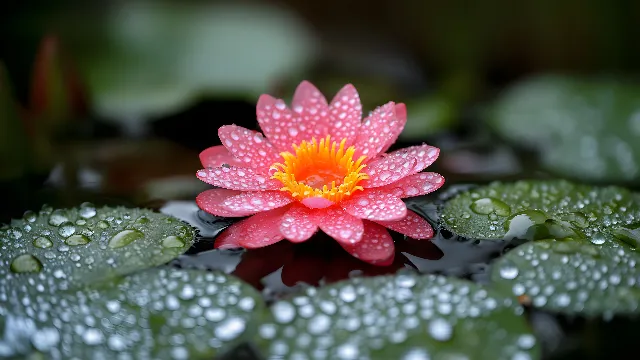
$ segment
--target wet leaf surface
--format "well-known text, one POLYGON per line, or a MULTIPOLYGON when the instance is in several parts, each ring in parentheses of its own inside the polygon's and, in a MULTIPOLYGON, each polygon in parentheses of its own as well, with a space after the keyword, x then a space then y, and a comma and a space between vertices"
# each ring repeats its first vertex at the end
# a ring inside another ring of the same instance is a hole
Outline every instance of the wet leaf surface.
POLYGON ((577 184, 561 180, 539 181, 523 181, 509 183, 495 182, 487 186, 476 188, 458 195, 447 201, 442 211, 442 219, 446 227, 458 235, 481 239, 510 239, 515 238, 528 239, 566 238, 583 239, 590 238, 601 232, 640 221, 640 196, 620 187, 599 187, 577 184))
POLYGON ((271 308, 275 322, 262 324, 258 331, 262 346, 272 358, 291 358, 311 356, 317 359, 426 359, 435 358, 504 359, 537 359, 540 355, 539 347, 522 314, 523 310, 510 298, 482 288, 468 281, 429 275, 422 276, 409 272, 404 272, 394 276, 384 276, 352 279, 318 289, 310 288, 301 295, 274 303, 271 308))
POLYGON ((94 359, 208 359, 252 337, 264 314, 264 304, 256 291, 237 279, 221 273, 164 268, 146 270, 123 278, 117 278, 73 291, 55 291, 61 286, 53 286, 48 280, 32 279, 31 283, 13 290, 24 292, 20 296, 5 298, 0 303, 0 358, 42 355, 49 359, 89 358, 94 359))
POLYGON ((531 242, 515 248, 499 259, 493 264, 492 277, 496 289, 508 292, 519 298, 521 302, 534 307, 564 314, 587 316, 604 316, 607 320, 616 315, 635 315, 640 313, 640 285, 638 281, 640 274, 640 255, 630 249, 628 245, 621 243, 612 237, 603 235, 596 238, 593 244, 572 240, 565 241, 545 240, 531 242))
POLYGON ((68 286, 74 287, 84 285, 166 263, 188 250, 195 238, 195 230, 178 219, 144 209, 116 207, 97 208, 89 203, 83 203, 79 208, 55 209, 45 206, 38 212, 27 211, 22 219, 14 220, 0 231, 0 275, 4 280, 0 288, 5 295, 11 293, 16 287, 37 279, 44 279, 63 290, 68 286))

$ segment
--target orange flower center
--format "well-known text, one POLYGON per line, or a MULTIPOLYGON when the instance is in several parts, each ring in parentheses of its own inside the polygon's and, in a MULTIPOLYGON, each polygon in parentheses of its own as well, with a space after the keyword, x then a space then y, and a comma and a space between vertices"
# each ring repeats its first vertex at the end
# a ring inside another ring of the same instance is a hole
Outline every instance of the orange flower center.
POLYGON ((280 191, 288 191, 297 200, 316 197, 323 198, 333 202, 339 202, 359 190, 363 190, 363 187, 357 184, 362 180, 368 179, 368 175, 361 171, 367 166, 362 163, 367 156, 362 156, 354 161, 353 158, 355 149, 352 145, 345 150, 346 138, 339 143, 331 142, 330 135, 318 142, 313 138, 311 142, 303 141, 299 146, 293 145, 294 153, 284 152, 280 154, 284 158, 284 163, 276 163, 270 167, 273 172, 272 178, 281 181, 283 185, 280 191))

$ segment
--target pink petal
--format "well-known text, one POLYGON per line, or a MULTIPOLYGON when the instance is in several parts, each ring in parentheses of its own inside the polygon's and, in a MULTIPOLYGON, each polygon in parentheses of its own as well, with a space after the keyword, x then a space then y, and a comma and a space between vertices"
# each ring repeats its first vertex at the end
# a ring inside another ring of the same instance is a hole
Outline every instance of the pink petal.
POLYGON ((381 153, 386 152, 395 142, 403 130, 406 124, 407 118, 407 111, 405 103, 397 103, 395 107, 396 118, 399 124, 392 129, 392 133, 387 142, 387 143, 380 152, 381 153))
POLYGON ((355 144, 356 150, 356 158, 362 155, 367 156, 370 160, 375 158, 383 149, 388 148, 388 143, 394 141, 403 125, 396 117, 395 110, 395 105, 392 101, 375 109, 363 122, 360 128, 360 132, 357 137, 355 144))
POLYGON ((219 246, 227 247, 238 244, 245 248, 258 248, 268 246, 284 239, 284 237, 280 232, 280 219, 286 211, 286 207, 270 211, 259 213, 232 225, 220 234, 215 241, 223 244, 219 246))
POLYGON ((223 145, 242 163, 244 167, 251 167, 257 169, 263 169, 267 170, 272 164, 281 160, 278 150, 259 132, 250 130, 236 125, 227 125, 219 128, 218 133, 223 145))
POLYGON ((413 197, 428 194, 438 189, 445 183, 445 179, 439 174, 431 172, 424 172, 410 175, 394 183, 384 186, 381 190, 391 193, 395 196, 402 198, 413 197))
POLYGON ((414 239, 429 239, 433 237, 433 230, 430 224, 423 218, 414 212, 407 209, 407 215, 403 219, 391 221, 375 221, 379 224, 389 229, 400 233, 414 239))
POLYGON ((240 239, 232 232, 236 231, 232 229, 235 224, 233 224, 226 229, 220 234, 215 238, 214 247, 215 249, 219 249, 223 250, 228 249, 242 248, 239 242, 240 239))
POLYGON ((353 195, 349 199, 342 202, 341 205, 348 213, 362 219, 388 221, 401 219, 406 216, 407 208, 403 201, 398 197, 385 190, 377 189, 366 189, 353 195))
POLYGON ((297 122, 290 110, 286 106, 283 100, 274 98, 268 95, 263 95, 259 98, 256 110, 257 118, 261 128, 266 136, 273 145, 281 151, 291 151, 293 144, 298 144, 294 137, 298 135, 299 130, 297 126, 297 122))
POLYGON ((294 94, 292 102, 292 110, 298 115, 309 119, 323 111, 327 112, 328 108, 327 100, 317 88, 311 83, 305 80, 298 85, 294 94))
POLYGON ((282 187, 282 183, 278 180, 270 179, 269 175, 258 173, 254 170, 250 168, 237 167, 233 166, 231 167, 219 167, 199 170, 195 175, 202 181, 209 184, 227 189, 247 191, 268 190, 278 190, 282 187))
POLYGON ((320 228, 324 232, 342 244, 354 244, 361 241, 364 229, 362 220, 349 214, 339 207, 333 207, 315 212, 315 222, 320 228))
POLYGON ((255 211, 232 211, 222 207, 222 203, 229 199, 242 193, 241 191, 222 189, 212 189, 200 193, 196 198, 197 205, 203 210, 213 215, 225 217, 243 217, 255 213, 255 211))
POLYGON ((408 158, 413 158, 416 160, 416 164, 412 172, 412 173, 416 173, 421 171, 425 169, 433 163, 438 158, 440 150, 439 148, 424 144, 422 145, 414 146, 400 149, 389 154, 390 156, 399 153, 399 155, 408 158))
POLYGON ((410 174, 413 173, 416 163, 416 159, 409 157, 404 154, 397 152, 385 155, 374 160, 365 167, 364 172, 369 175, 369 179, 363 181, 361 185, 366 188, 380 187, 397 181, 410 174))
POLYGON ((218 145, 206 149, 199 154, 200 160, 204 168, 211 167, 218 167, 224 164, 242 166, 242 162, 234 157, 224 146, 218 145))
POLYGON ((293 201, 289 194, 281 191, 257 191, 253 192, 243 192, 237 195, 225 199, 220 205, 221 208, 233 213, 254 213, 261 212, 278 208, 285 206, 293 201))
POLYGON ((302 204, 311 209, 322 209, 334 205, 334 202, 325 198, 321 197, 312 197, 308 198, 304 198, 301 202, 302 204))
POLYGON ((299 206, 293 205, 282 217, 280 225, 280 231, 284 236, 284 237, 292 242, 303 242, 310 238, 318 229, 317 225, 313 222, 313 218, 310 210, 303 206, 299 206))
POLYGON ((358 93, 355 87, 351 84, 347 84, 339 91, 333 99, 330 106, 330 113, 332 118, 332 122, 329 126, 329 133, 334 140, 339 142, 342 139, 347 138, 347 147, 354 143, 360 127, 362 115, 362 107, 358 93))
POLYGON ((395 251, 394 242, 387 230, 382 226, 372 222, 364 221, 364 233, 361 241, 355 244, 341 244, 345 250, 355 257, 361 260, 372 264, 384 266, 389 265, 393 262, 395 251))

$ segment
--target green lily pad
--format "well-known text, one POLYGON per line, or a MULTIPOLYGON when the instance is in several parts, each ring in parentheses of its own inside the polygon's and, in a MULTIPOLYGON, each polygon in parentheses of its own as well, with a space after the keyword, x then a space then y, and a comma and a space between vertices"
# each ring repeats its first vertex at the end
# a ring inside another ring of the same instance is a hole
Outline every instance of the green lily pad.
POLYGON ((640 255, 631 251, 628 246, 614 240, 608 236, 599 236, 592 246, 578 241, 564 241, 546 240, 531 242, 520 246, 510 251, 493 265, 492 276, 496 289, 511 293, 522 301, 535 307, 566 314, 589 316, 602 316, 609 317, 624 314, 628 315, 640 313, 640 266, 640 255))
POLYGON ((4 358, 38 354, 49 359, 211 359, 217 354, 253 336, 264 314, 264 304, 256 291, 236 278, 220 273, 169 268, 149 270, 98 284, 93 287, 71 292, 50 292, 46 291, 47 282, 34 283, 34 286, 43 286, 41 295, 26 300, 15 298, 3 309, 4 303, 0 302, 0 356, 4 358))
POLYGON ((564 180, 552 180, 550 181, 520 181, 512 183, 495 182, 487 186, 476 188, 459 194, 448 201, 442 210, 442 220, 447 228, 459 235, 471 238, 490 239, 517 238, 533 240, 546 239, 588 239, 597 234, 611 229, 640 221, 640 196, 623 188, 613 186, 599 187, 575 184, 564 180))
POLYGON ((0 231, 0 277, 5 281, 0 287, 8 291, 31 280, 46 278, 62 286, 78 286, 166 263, 188 250, 194 241, 195 229, 175 218, 143 209, 97 207, 85 202, 79 208, 54 210, 46 206, 38 213, 27 211, 22 219, 14 220, 0 231))
POLYGON ((402 273, 397 275, 354 279, 318 289, 309 288, 304 295, 276 302, 271 308, 275 323, 263 323, 258 330, 261 345, 272 358, 357 359, 451 359, 455 358, 510 359, 535 359, 540 357, 539 347, 522 314, 523 309, 511 299, 467 281, 432 275, 421 276, 413 273, 402 273))
POLYGON ((556 173, 583 180, 628 182, 640 179, 640 87, 636 84, 616 79, 587 79, 548 75, 528 79, 507 90, 492 109, 489 122, 496 132, 516 145, 523 145, 540 152, 542 165, 556 173))

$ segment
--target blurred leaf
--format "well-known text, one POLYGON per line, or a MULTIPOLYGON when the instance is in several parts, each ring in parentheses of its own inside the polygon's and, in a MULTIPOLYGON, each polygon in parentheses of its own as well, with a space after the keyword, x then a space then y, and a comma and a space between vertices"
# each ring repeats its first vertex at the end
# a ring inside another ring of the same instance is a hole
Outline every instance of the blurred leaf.
POLYGON ((58 37, 51 35, 44 37, 40 45, 33 69, 29 109, 29 119, 31 123, 31 132, 39 131, 54 132, 61 125, 86 114, 87 110, 86 105, 85 92, 71 63, 63 56, 58 37))
MULTIPOLYGON (((95 42, 92 47, 78 45, 78 58, 83 60, 83 69, 98 112, 119 121, 142 121, 143 117, 158 116, 180 109, 202 94, 242 95, 254 100, 269 88, 270 84, 284 74, 303 69, 311 59, 315 44, 308 27, 289 12, 274 6, 242 4, 211 4, 187 2, 162 2, 137 1, 119 3, 98 16, 104 16, 106 36, 105 43, 95 42)), ((71 33, 79 29, 68 29, 71 33)), ((67 32, 65 36, 74 36, 67 32)))
POLYGON ((0 166, 0 180, 13 179, 17 178, 25 174, 29 168, 29 159, 30 155, 29 142, 24 124, 20 116, 20 110, 14 99, 4 65, 0 62, 0 166))
POLYGON ((381 276, 369 278, 355 278, 318 289, 309 287, 304 294, 289 300, 277 301, 271 308, 275 322, 263 324, 259 329, 260 343, 271 358, 295 358, 302 354, 320 359, 523 359, 540 359, 540 349, 522 313, 522 309, 510 299, 492 290, 488 290, 468 281, 433 275, 419 275, 411 273, 401 273, 394 276, 381 276))
POLYGON ((620 79, 588 79, 549 75, 529 79, 511 87, 500 97, 490 113, 489 124, 499 134, 516 145, 524 146, 537 150, 545 167, 562 175, 585 180, 604 182, 631 182, 640 180, 640 109, 640 86, 620 79))
POLYGON ((454 125, 458 119, 460 110, 457 102, 444 96, 434 95, 421 99, 416 99, 407 102, 407 121, 405 128, 400 137, 405 140, 424 140, 425 137, 450 128, 454 125))

